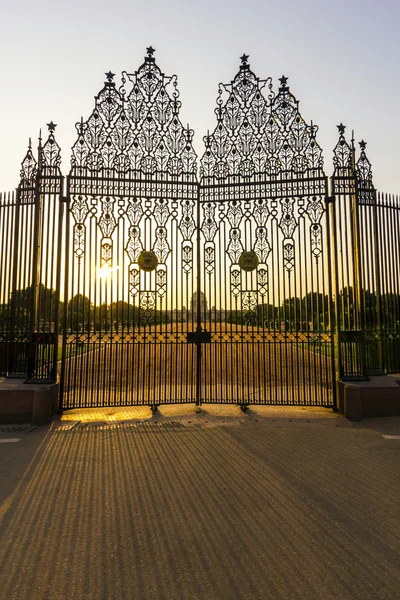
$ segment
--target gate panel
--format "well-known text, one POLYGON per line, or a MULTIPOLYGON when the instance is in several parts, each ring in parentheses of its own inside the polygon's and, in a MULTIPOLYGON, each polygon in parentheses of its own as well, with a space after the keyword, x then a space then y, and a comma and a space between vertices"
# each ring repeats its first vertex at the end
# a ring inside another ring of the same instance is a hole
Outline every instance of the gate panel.
POLYGON ((286 78, 282 77, 278 95, 273 94, 270 80, 261 81, 251 72, 245 54, 239 72, 230 85, 222 86, 217 103, 217 125, 213 134, 207 137, 201 172, 201 230, 203 243, 202 300, 204 307, 203 327, 211 333, 211 343, 203 345, 202 400, 208 402, 332 405, 334 396, 334 364, 331 326, 329 245, 327 201, 327 181, 322 168, 322 153, 315 139, 317 128, 306 124, 298 111, 298 103, 289 91, 286 78), (261 91, 265 87, 269 90, 267 99, 261 91))
POLYGON ((195 329, 193 302, 196 256, 194 219, 198 195, 195 154, 192 148, 192 131, 183 127, 179 119, 179 103, 175 77, 165 77, 153 60, 153 49, 149 48, 144 64, 133 75, 123 73, 123 86, 118 91, 109 72, 105 86, 96 98, 96 106, 90 118, 78 125, 78 139, 73 149, 73 166, 69 179, 69 224, 64 327, 64 407, 145 404, 157 405, 166 402, 195 402, 195 346, 187 343, 188 333, 195 329))

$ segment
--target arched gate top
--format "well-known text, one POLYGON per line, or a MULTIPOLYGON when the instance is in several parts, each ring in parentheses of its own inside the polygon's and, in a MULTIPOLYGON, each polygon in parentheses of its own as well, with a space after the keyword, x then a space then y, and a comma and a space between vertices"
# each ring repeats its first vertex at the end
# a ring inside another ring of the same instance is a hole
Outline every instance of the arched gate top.
POLYGON ((95 99, 95 108, 88 119, 77 124, 78 137, 72 149, 72 171, 85 168, 95 173, 110 169, 128 177, 132 171, 140 171, 149 174, 164 172, 172 176, 196 173, 196 156, 192 144, 193 131, 183 126, 179 117, 180 103, 176 76, 165 76, 155 62, 154 49, 149 47, 143 64, 132 74, 122 73, 122 85, 117 89, 112 72, 105 73, 107 78, 104 86, 95 99))
POLYGON ((202 178, 213 177, 220 179, 230 176, 246 178, 264 173, 268 176, 284 172, 298 174, 308 170, 322 172, 323 166, 322 152, 316 140, 317 126, 306 124, 299 111, 298 102, 289 90, 286 77, 282 76, 277 95, 273 91, 271 78, 264 80, 257 77, 250 68, 248 55, 241 56, 241 64, 238 73, 230 84, 220 84, 216 110, 217 124, 213 132, 204 138, 206 149, 201 160, 201 174, 202 178))

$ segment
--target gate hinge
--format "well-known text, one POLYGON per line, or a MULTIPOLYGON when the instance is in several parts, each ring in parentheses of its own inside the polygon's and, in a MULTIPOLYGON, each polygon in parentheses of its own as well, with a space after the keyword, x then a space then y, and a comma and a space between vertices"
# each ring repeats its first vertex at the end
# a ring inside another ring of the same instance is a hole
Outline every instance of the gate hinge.
POLYGON ((203 331, 197 331, 193 332, 188 332, 187 337, 187 342, 190 343, 196 344, 207 343, 211 343, 211 332, 203 331))

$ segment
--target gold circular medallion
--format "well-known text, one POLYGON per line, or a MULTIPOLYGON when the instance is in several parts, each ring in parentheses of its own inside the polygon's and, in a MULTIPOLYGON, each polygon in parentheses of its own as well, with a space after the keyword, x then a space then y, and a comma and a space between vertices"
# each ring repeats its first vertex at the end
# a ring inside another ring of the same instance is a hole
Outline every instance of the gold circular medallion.
POLYGON ((249 272, 255 270, 259 264, 259 260, 257 254, 253 251, 244 251, 241 255, 239 259, 239 265, 242 270, 249 272))
POLYGON ((158 263, 158 259, 156 255, 153 251, 142 251, 138 258, 138 265, 140 269, 146 272, 150 272, 156 269, 158 263))

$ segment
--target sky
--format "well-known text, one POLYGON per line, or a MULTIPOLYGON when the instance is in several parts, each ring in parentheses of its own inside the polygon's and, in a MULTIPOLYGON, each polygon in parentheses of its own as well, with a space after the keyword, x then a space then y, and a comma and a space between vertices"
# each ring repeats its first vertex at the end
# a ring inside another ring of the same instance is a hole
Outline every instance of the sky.
POLYGON ((320 127, 317 138, 323 150, 327 176, 332 172, 332 152, 337 140, 337 124, 344 122, 349 136, 354 129, 356 142, 364 139, 367 143, 367 154, 372 164, 375 186, 383 192, 400 193, 400 87, 398 31, 400 19, 400 0, 277 0, 273 3, 267 0, 204 0, 200 3, 189 0, 150 1, 124 0, 35 0, 16 0, 1 3, 0 14, 2 33, 0 40, 0 58, 2 81, 0 96, 0 190, 7 191, 18 186, 20 164, 25 154, 29 137, 35 147, 40 128, 45 132, 50 121, 57 123, 56 138, 62 149, 64 175, 68 172, 72 145, 76 138, 75 122, 89 117, 94 105, 94 97, 104 85, 106 71, 115 72, 117 86, 122 70, 132 74, 142 63, 148 46, 154 46, 157 64, 166 75, 176 74, 182 103, 181 120, 195 131, 194 148, 200 156, 203 151, 202 137, 215 126, 214 108, 220 82, 228 83, 238 71, 242 53, 249 54, 250 68, 261 78, 273 77, 275 91, 279 85, 278 78, 285 74, 291 91, 300 102, 300 110, 306 122, 312 121, 320 127))

